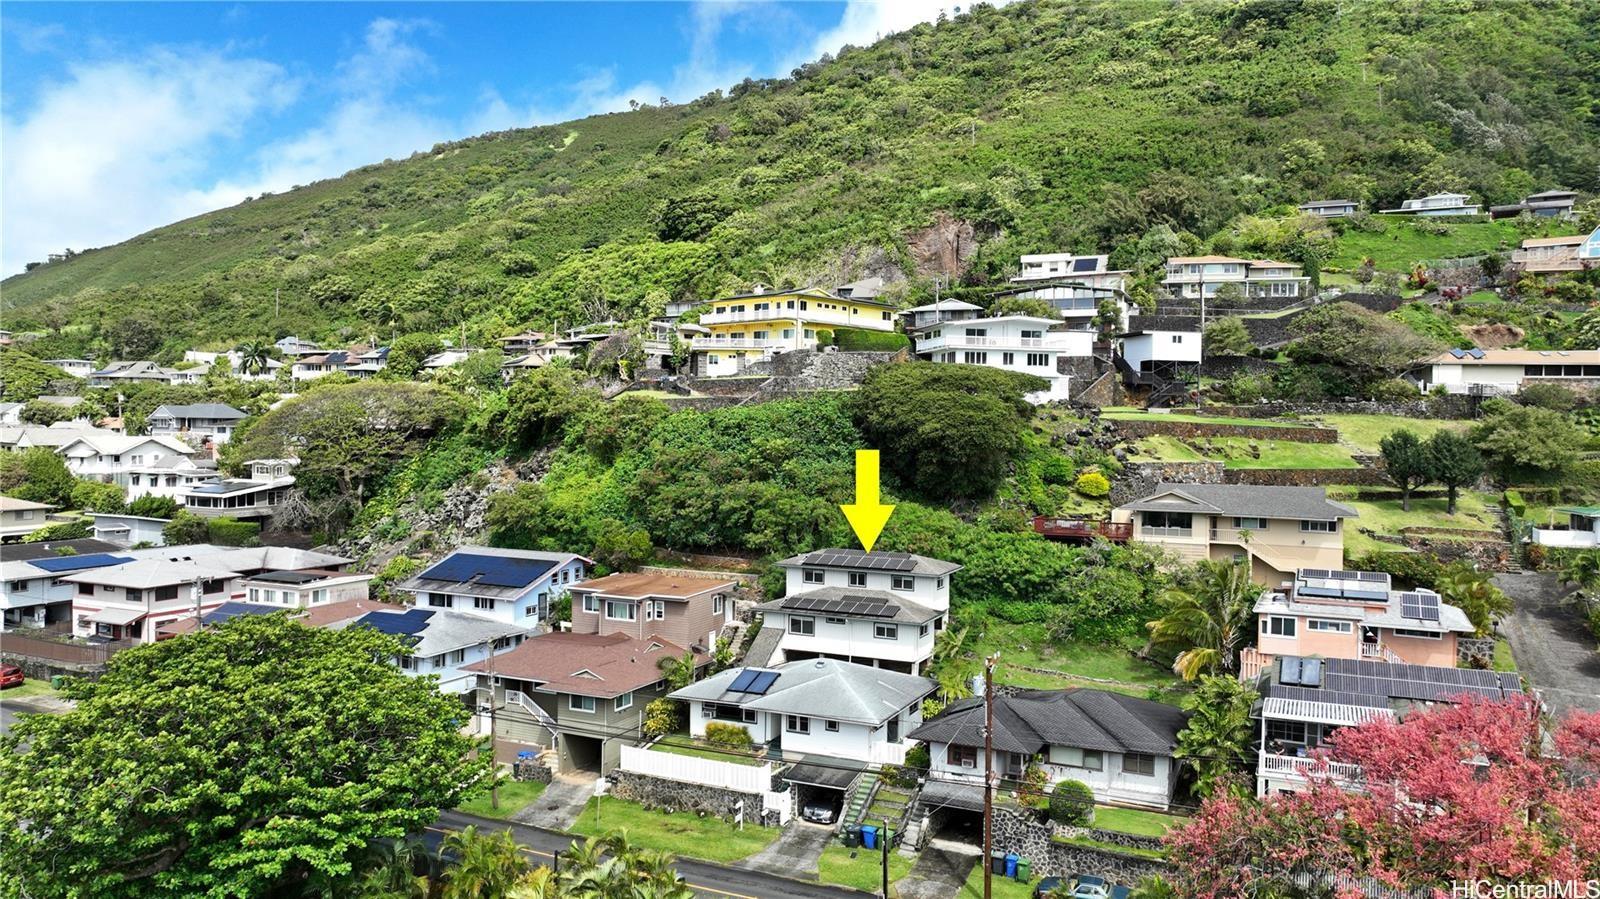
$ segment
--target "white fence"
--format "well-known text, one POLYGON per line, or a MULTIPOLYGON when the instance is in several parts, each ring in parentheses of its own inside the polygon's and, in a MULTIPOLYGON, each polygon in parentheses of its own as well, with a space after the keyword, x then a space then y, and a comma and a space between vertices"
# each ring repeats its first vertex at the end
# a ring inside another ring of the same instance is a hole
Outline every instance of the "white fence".
POLYGON ((624 770, 666 779, 763 795, 770 790, 772 783, 772 764, 750 765, 701 758, 651 750, 643 747, 622 746, 620 767, 624 770))

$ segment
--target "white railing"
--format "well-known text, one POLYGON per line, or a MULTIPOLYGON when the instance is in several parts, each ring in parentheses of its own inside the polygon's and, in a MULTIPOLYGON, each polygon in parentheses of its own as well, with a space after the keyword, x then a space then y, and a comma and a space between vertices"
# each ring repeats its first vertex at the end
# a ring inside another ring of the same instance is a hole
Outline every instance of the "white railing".
POLYGON ((509 704, 514 704, 533 717, 554 736, 556 732, 556 721, 533 700, 523 692, 514 690, 504 690, 505 701, 509 704))
POLYGON ((1403 659, 1382 643, 1368 643, 1363 641, 1360 645, 1360 658, 1365 659, 1379 660, 1394 663, 1406 663, 1403 659))
POLYGON ((883 743, 874 743, 869 746, 869 755, 867 762, 875 764, 884 764, 903 765, 909 746, 906 742, 894 743, 885 742, 883 743))
POLYGON ((1596 534, 1592 531, 1546 528, 1534 528, 1532 538, 1534 543, 1548 546, 1567 547, 1593 547, 1600 543, 1596 534))
POLYGON ((878 313, 865 313, 853 314, 836 310, 817 309, 813 303, 810 309, 803 310, 776 308, 765 310, 747 310, 743 312, 709 313, 701 315, 700 324, 707 325, 749 322, 783 321, 792 322, 798 320, 808 323, 828 323, 850 325, 866 328, 892 330, 892 322, 884 320, 878 313))
POLYGON ((778 339, 768 338, 764 339, 746 338, 698 337, 693 340, 692 348, 697 350, 732 349, 746 349, 753 350, 782 349, 789 348, 794 341, 790 339, 778 339))
POLYGON ((770 762, 754 765, 708 759, 651 750, 643 747, 622 746, 620 767, 624 770, 665 779, 763 795, 769 792, 772 785, 772 766, 770 762))
POLYGON ((1328 762, 1323 769, 1323 762, 1315 758, 1285 755, 1262 752, 1259 756, 1259 773, 1264 776, 1290 777, 1305 779, 1324 770, 1336 779, 1346 781, 1360 781, 1363 776, 1361 766, 1348 763, 1328 762))
POLYGON ((1043 338, 980 337, 963 335, 947 335, 918 341, 919 349, 932 349, 944 347, 1013 348, 1022 349, 1037 349, 1049 346, 1043 338))
POLYGON ((1187 538, 1193 536, 1193 528, 1165 527, 1143 526, 1139 532, 1140 536, 1155 537, 1182 537, 1187 538))

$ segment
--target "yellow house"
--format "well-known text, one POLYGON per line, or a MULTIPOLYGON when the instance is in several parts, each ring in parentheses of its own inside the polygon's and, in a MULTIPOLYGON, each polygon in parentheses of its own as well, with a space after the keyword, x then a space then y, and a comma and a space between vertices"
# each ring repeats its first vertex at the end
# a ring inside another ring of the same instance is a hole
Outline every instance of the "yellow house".
POLYGON ((834 292, 814 287, 784 292, 758 288, 751 293, 715 300, 710 311, 702 315, 699 322, 710 334, 694 338, 692 346, 696 359, 695 371, 704 376, 736 375, 747 366, 782 352, 816 347, 819 332, 850 328, 888 332, 895 331, 895 307, 876 298, 876 291, 847 284, 834 292))

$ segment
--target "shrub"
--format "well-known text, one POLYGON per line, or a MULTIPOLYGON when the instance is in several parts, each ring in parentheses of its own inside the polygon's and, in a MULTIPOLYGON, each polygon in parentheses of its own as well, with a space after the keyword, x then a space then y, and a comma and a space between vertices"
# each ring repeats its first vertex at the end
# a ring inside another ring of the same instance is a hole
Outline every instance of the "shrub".
POLYGON ((1558 384, 1538 383, 1523 388, 1517 398, 1522 405, 1542 408, 1560 412, 1570 411, 1576 404, 1577 398, 1573 391, 1558 384))
POLYGON ((1108 496, 1110 491, 1110 483, 1106 476, 1097 471, 1089 471, 1079 475, 1075 481, 1074 488, 1077 492, 1087 497, 1098 498, 1108 496))
POLYGON ((212 519, 207 522, 208 540, 214 544, 224 546, 246 546, 258 543, 261 526, 258 522, 248 522, 226 517, 212 519))
POLYGON ((901 350, 909 345, 909 340, 905 335, 897 332, 887 332, 850 328, 838 328, 833 333, 833 342, 840 350, 851 351, 882 351, 889 352, 901 350))
POLYGON ((131 515, 154 518, 171 519, 177 515, 179 506, 174 498, 149 494, 136 499, 128 504, 127 513, 131 515))
POLYGON ((24 538, 22 542, 35 543, 87 538, 94 536, 89 518, 84 519, 48 525, 33 532, 24 538))
POLYGON ((642 733, 649 737, 655 737, 673 733, 678 729, 680 721, 680 706, 678 702, 663 697, 650 702, 646 707, 642 733))
POLYGON ((748 730, 738 725, 716 722, 711 722, 706 725, 705 739, 709 742, 719 745, 742 749, 751 749, 753 742, 748 730))
POLYGON ((1083 782, 1075 780, 1067 780, 1059 783, 1051 790, 1049 801, 1049 814, 1051 819, 1059 824, 1071 826, 1087 826, 1092 822, 1094 799, 1092 790, 1083 782))

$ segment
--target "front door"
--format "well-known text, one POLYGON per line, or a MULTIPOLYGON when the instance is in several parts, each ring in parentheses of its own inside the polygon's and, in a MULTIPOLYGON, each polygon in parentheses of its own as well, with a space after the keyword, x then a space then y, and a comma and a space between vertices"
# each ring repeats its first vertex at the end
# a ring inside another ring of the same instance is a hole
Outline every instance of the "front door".
POLYGON ((888 742, 896 744, 901 742, 900 735, 900 721, 898 716, 890 719, 888 723, 888 742))

